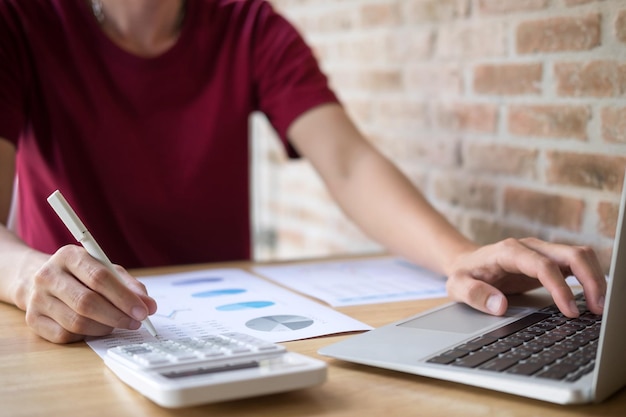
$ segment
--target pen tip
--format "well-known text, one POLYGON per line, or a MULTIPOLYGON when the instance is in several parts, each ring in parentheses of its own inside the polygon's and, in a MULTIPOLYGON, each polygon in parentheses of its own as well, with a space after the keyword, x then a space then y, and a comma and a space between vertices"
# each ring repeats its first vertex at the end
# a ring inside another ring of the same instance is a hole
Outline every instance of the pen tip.
POLYGON ((146 327, 148 331, 153 337, 157 337, 157 331, 149 320, 150 319, 147 319, 143 321, 144 326, 146 327))

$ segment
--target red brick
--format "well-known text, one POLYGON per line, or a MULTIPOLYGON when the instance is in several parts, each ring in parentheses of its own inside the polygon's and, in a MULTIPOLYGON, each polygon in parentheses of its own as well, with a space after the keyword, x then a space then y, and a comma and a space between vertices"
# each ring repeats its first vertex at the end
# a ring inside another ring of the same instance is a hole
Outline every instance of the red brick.
POLYGON ((602 133, 605 141, 615 143, 626 143, 626 107, 621 108, 607 107, 602 110, 602 133))
POLYGON ((398 128, 414 128, 427 126, 429 122, 429 115, 425 103, 403 99, 380 99, 377 103, 373 113, 372 121, 378 125, 383 127, 398 128))
POLYGON ((549 236, 541 236, 540 233, 533 229, 508 224, 490 219, 489 221, 482 218, 478 218, 470 217, 467 221, 466 232, 468 236, 480 244, 487 244, 496 242, 510 237, 521 238, 531 236, 547 239, 549 236))
POLYGON ((353 70, 346 70, 342 71, 334 71, 328 75, 333 86, 337 86, 339 91, 349 90, 366 91, 400 91, 402 84, 402 77, 399 70, 363 70, 359 71, 353 70))
POLYGON ((615 32, 617 39, 626 44, 626 10, 620 11, 615 20, 615 32))
POLYGON ((370 65, 380 63, 388 65, 396 63, 401 64, 408 62, 423 62, 432 55, 434 44, 433 32, 428 29, 412 29, 405 31, 391 31, 387 33, 377 33, 363 34, 357 37, 339 37, 331 42, 324 43, 315 49, 323 47, 323 54, 316 54, 326 61, 339 62, 343 65, 353 62, 370 65))
POLYGON ((361 22, 363 27, 391 27, 399 25, 401 21, 400 14, 396 4, 394 3, 379 3, 375 4, 364 4, 360 9, 361 13, 361 22))
POLYGON ((448 137, 430 134, 426 134, 422 137, 416 137, 412 134, 410 138, 389 137, 383 144, 384 149, 389 149, 394 150, 399 143, 402 143, 402 149, 397 151, 394 162, 407 166, 408 170, 412 170, 417 164, 421 167, 428 165, 435 165, 439 167, 456 167, 460 165, 459 144, 459 140, 453 137, 448 137))
POLYGON ((598 220, 598 231, 602 234, 608 237, 614 238, 615 236, 617 221, 619 210, 619 205, 615 203, 605 202, 600 202, 597 207, 598 220))
POLYGON ((555 184, 576 186, 616 192, 621 192, 626 166, 626 157, 595 154, 584 154, 561 151, 551 151, 546 154, 549 167, 545 173, 549 183, 555 184))
POLYGON ((510 187, 505 190, 504 201, 504 209, 507 215, 514 214, 519 215, 530 220, 557 227, 563 228, 577 232, 581 230, 583 210, 585 205, 583 200, 518 188, 510 187))
POLYGON ((557 84, 557 91, 559 95, 581 97, 589 96, 594 97, 610 97, 622 95, 626 89, 626 64, 621 64, 615 61, 611 61, 601 60, 602 61, 558 63, 555 66, 555 73, 557 84))
MULTIPOLYGON (((375 37, 382 37, 386 39, 383 45, 385 49, 379 53, 378 59, 384 62, 399 62, 403 63, 410 62, 417 62, 422 63, 433 55, 436 40, 434 29, 420 27, 418 28, 412 28, 404 30, 393 31, 387 34, 375 34, 375 37)), ((373 41, 369 40, 370 48, 373 41)), ((367 45, 362 46, 367 47, 367 45)))
POLYGON ((558 17, 537 21, 531 21, 520 24, 517 30, 517 52, 521 54, 544 52, 573 51, 588 50, 600 45, 601 37, 601 20, 599 14, 591 14, 583 17, 558 17))
POLYGON ((548 0, 479 0, 479 11, 484 14, 504 14, 512 12, 525 11, 532 11, 545 9, 548 3, 548 0))
POLYGON ((358 27, 358 21, 356 13, 347 13, 336 10, 329 10, 328 12, 322 13, 317 13, 313 15, 307 15, 299 19, 298 18, 299 26, 305 33, 321 32, 325 33, 332 32, 346 32, 354 29, 358 27))
POLYGON ((432 184, 434 193, 437 199, 444 201, 448 204, 465 208, 477 209, 489 212, 493 212, 497 206, 495 200, 496 192, 494 185, 483 183, 479 181, 462 179, 457 177, 439 177, 432 184))
POLYGON ((508 122, 509 131, 513 134, 523 136, 536 136, 541 137, 587 139, 587 125, 591 116, 589 108, 585 106, 550 106, 546 105, 540 106, 525 106, 519 105, 509 107, 508 122))
POLYGON ((443 129, 460 131, 495 132, 497 124, 498 114, 496 105, 486 104, 452 103, 454 104, 442 104, 437 107, 437 121, 439 126, 443 129))
POLYGON ((418 66, 405 69, 405 80, 404 84, 407 91, 415 92, 421 95, 427 95, 431 100, 433 96, 451 94, 460 95, 463 89, 462 69, 457 66, 434 65, 430 66, 418 66))
POLYGON ((406 21, 410 23, 417 23, 440 22, 448 21, 468 16, 469 10, 469 0, 410 0, 404 1, 403 14, 406 21))
POLYGON ((593 2, 604 1, 602 0, 565 0, 565 4, 570 7, 574 7, 579 5, 593 3, 593 2))
POLYGON ((542 69, 542 64, 538 63, 531 64, 503 64, 499 65, 487 64, 478 66, 474 71, 473 87, 476 92, 482 94, 499 94, 504 95, 527 94, 537 94, 541 92, 542 69))
POLYGON ((499 21, 468 21, 460 24, 441 25, 437 33, 437 41, 436 54, 438 58, 448 59, 467 58, 500 57, 506 56, 507 50, 507 37, 508 29, 505 22, 499 21))
POLYGON ((537 163, 538 151, 533 149, 519 148, 491 143, 471 143, 467 148, 463 155, 463 164, 465 168, 486 173, 512 175, 519 178, 535 178, 536 174, 535 170, 537 163))

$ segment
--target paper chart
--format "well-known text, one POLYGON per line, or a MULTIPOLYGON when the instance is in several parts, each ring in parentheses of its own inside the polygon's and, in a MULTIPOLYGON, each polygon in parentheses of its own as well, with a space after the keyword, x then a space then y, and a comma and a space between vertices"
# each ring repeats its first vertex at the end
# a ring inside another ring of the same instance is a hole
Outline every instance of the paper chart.
MULTIPOLYGON (((282 342, 338 333, 371 329, 371 327, 321 304, 239 269, 211 269, 182 273, 139 278, 147 287, 150 295, 157 301, 158 309, 150 318, 161 339, 172 339, 194 337, 223 332, 235 331, 249 334, 271 342, 282 342)), ((138 343, 155 339, 143 328, 137 331, 115 330, 110 336, 89 339, 87 343, 102 357, 110 347, 128 343, 138 343)))
POLYGON ((271 266, 263 266, 255 268, 255 272, 283 285, 326 302, 332 306, 342 306, 441 297, 446 297, 446 277, 420 267, 402 259, 393 257, 380 257, 382 258, 290 264, 271 266))

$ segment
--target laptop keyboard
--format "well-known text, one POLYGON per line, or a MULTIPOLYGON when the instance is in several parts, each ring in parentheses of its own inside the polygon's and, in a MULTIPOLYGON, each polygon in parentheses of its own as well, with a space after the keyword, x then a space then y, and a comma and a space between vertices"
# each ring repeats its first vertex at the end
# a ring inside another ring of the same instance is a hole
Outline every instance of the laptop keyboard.
POLYGON ((581 313, 578 318, 570 319, 562 314, 555 305, 550 306, 522 318, 431 358, 427 362, 432 363, 538 377, 572 382, 592 371, 594 367, 602 316, 594 314, 587 310, 583 294, 579 294, 575 299, 581 313))

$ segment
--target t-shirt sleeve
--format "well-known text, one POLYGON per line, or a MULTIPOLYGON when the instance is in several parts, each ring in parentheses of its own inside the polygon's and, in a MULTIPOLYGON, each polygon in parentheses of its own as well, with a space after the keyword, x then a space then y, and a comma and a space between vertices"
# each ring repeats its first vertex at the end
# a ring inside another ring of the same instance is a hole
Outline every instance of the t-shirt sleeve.
POLYGON ((338 103, 338 99, 329 87, 327 78, 322 72, 310 48, 295 28, 283 17, 274 11, 269 4, 264 2, 258 16, 253 60, 255 64, 253 71, 257 94, 258 109, 265 114, 287 148, 289 156, 298 157, 297 151, 288 142, 287 131, 292 122, 300 115, 316 106, 326 103, 338 103))
POLYGON ((25 96, 24 91, 25 66, 21 64, 24 62, 24 48, 21 47, 23 38, 20 34, 22 30, 18 22, 10 11, 8 5, 0 2, 0 137, 5 138, 16 145, 24 123, 25 96))

